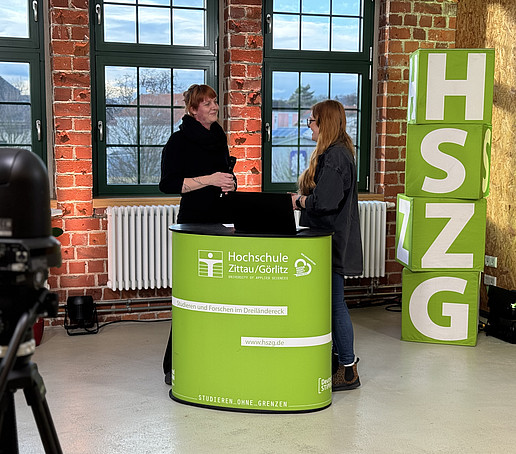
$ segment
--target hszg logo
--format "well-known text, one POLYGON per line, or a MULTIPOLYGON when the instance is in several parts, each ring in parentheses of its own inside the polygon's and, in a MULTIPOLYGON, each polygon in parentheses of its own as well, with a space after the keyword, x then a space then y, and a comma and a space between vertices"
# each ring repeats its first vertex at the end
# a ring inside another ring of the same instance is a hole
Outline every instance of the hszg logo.
POLYGON ((203 277, 223 278, 223 251, 198 250, 198 276, 203 277))
POLYGON ((316 265, 315 262, 308 257, 304 254, 301 254, 303 258, 300 258, 296 260, 294 264, 295 270, 295 275, 296 277, 305 276, 310 274, 312 270, 312 265, 316 265))

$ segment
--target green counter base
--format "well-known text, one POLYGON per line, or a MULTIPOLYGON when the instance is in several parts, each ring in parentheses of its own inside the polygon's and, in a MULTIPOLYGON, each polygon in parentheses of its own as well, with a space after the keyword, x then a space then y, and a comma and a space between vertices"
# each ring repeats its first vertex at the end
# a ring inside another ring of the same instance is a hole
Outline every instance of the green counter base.
POLYGON ((214 410, 218 410, 234 412, 245 413, 274 414, 300 414, 311 413, 323 410, 331 406, 332 402, 322 407, 304 410, 289 410, 281 411, 267 410, 249 409, 243 408, 227 407, 213 406, 204 404, 200 404, 183 400, 178 398, 174 396, 171 389, 169 392, 169 397, 174 401, 179 403, 196 407, 205 408, 214 410))

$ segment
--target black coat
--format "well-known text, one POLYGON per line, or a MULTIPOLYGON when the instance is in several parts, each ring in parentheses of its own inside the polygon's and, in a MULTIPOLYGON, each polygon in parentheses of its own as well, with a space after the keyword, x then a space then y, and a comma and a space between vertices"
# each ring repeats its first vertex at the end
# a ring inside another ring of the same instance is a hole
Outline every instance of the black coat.
MULTIPOLYGON (((184 115, 179 130, 172 134, 162 152, 160 191, 169 194, 181 194, 184 179, 213 174, 217 172, 233 173, 232 170, 226 136, 221 126, 216 122, 212 124, 210 130, 206 129, 202 124, 189 115, 184 115)), ((221 188, 214 186, 209 186, 182 194, 180 208, 177 223, 213 223, 232 222, 229 218, 224 197, 221 197, 221 188)))
POLYGON ((300 225, 333 231, 332 244, 332 269, 338 273, 347 276, 357 276, 363 273, 363 263, 358 205, 357 171, 354 158, 351 152, 341 144, 333 144, 319 156, 314 177, 316 186, 306 200, 306 208, 301 211, 300 225))

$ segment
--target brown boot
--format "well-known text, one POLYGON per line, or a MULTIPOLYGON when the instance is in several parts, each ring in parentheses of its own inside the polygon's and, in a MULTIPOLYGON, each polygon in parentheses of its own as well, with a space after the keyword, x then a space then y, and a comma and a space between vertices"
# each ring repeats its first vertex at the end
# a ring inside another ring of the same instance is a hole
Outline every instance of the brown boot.
POLYGON ((349 390, 354 389, 360 387, 360 382, 357 370, 357 364, 359 360, 358 357, 352 366, 345 366, 340 364, 336 373, 332 375, 332 391, 349 390))

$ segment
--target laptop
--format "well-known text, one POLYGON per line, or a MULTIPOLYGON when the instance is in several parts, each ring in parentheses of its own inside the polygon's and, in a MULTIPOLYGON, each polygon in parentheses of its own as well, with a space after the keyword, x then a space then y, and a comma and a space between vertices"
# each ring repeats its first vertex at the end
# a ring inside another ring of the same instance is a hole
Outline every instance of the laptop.
POLYGON ((234 222, 235 233, 270 234, 276 234, 295 235, 297 232, 295 218, 290 194, 284 193, 240 192, 231 192, 226 195, 234 222))

